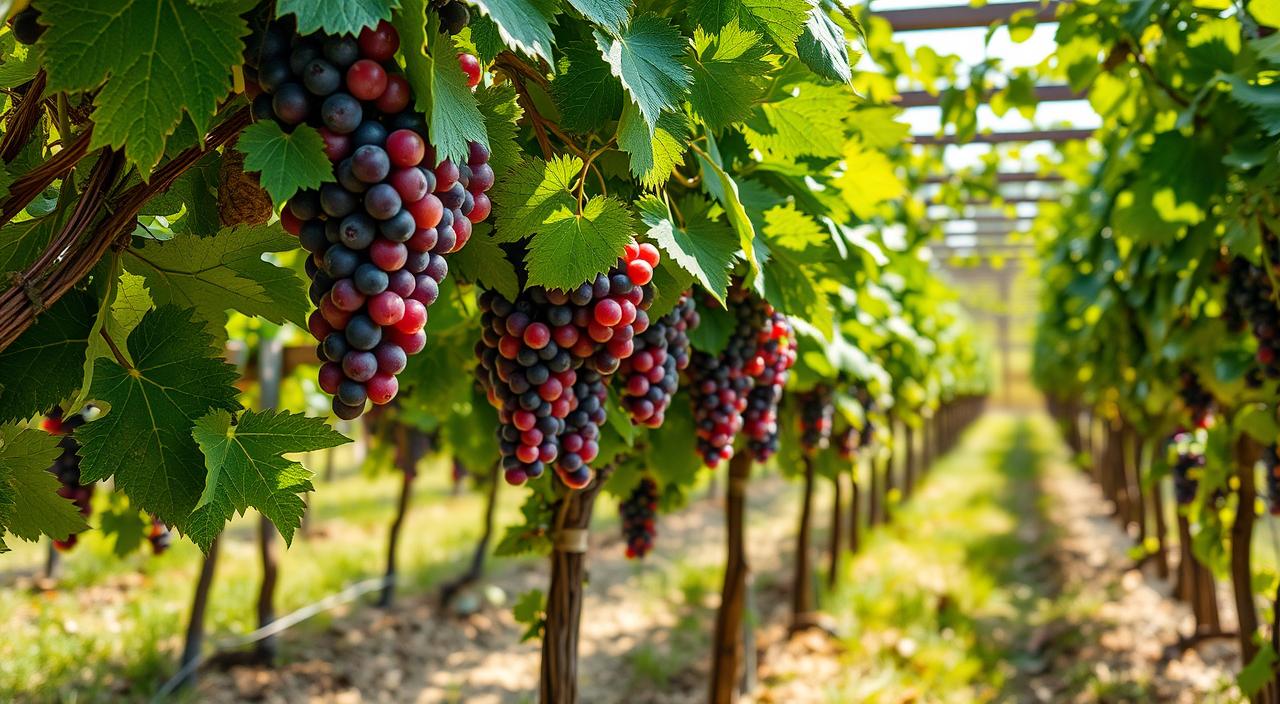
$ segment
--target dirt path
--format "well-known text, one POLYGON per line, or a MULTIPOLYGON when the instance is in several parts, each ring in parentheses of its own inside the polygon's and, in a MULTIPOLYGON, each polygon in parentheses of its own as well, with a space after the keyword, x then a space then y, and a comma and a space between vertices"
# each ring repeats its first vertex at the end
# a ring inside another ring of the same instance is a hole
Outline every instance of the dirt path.
MULTIPOLYGON (((915 649, 932 646, 910 623, 876 623, 842 601, 828 602, 842 639, 814 631, 788 638, 785 631, 787 577, 799 498, 795 487, 775 477, 752 481, 748 540, 761 616, 758 702, 1006 701, 1011 702, 1232 701, 1230 673, 1237 668, 1230 642, 1209 643, 1169 664, 1159 660, 1191 615, 1168 597, 1168 587, 1130 567, 1129 542, 1107 515, 1101 498, 1084 474, 1068 466, 1042 418, 1018 421, 999 416, 983 425, 928 481, 897 522, 872 540, 850 574, 901 569, 909 582, 880 595, 856 582, 836 598, 878 602, 927 594, 932 612, 921 617, 936 638, 951 638, 936 625, 953 618, 981 668, 950 692, 939 686, 948 673, 932 673, 915 649), (940 554, 993 584, 1004 600, 992 606, 963 607, 967 582, 938 577, 940 554), (989 520, 992 516, 959 512, 975 501, 965 490, 990 502, 1008 528, 967 531, 964 520, 989 520), (970 486, 974 462, 983 462, 989 486, 970 486), (957 513, 927 518, 950 499, 957 513)), ((284 637, 286 664, 272 671, 242 667, 204 673, 199 692, 201 701, 330 702, 458 702, 496 704, 536 702, 539 654, 536 642, 520 643, 522 628, 511 616, 510 600, 529 589, 546 587, 541 561, 523 565, 497 562, 490 583, 508 597, 505 605, 486 604, 466 618, 440 613, 430 596, 407 596, 389 613, 361 605, 338 614, 327 628, 302 628, 284 637)), ((625 560, 613 529, 594 533, 581 641, 581 701, 585 704, 681 704, 705 701, 709 640, 723 557, 722 506, 705 498, 660 522, 659 550, 642 565, 625 560)), ((826 510, 818 509, 815 551, 825 544, 826 510)), ((601 502, 598 511, 612 512, 611 502, 601 502)))

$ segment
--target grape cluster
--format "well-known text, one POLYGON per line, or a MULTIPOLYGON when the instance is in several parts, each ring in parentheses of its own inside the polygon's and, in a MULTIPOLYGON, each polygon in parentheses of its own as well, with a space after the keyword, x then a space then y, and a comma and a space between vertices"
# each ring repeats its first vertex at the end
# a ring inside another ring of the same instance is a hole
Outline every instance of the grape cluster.
POLYGON ((1206 462, 1202 444, 1193 432, 1181 430, 1172 436, 1169 442, 1175 499, 1178 504, 1185 505, 1193 501, 1197 493, 1198 479, 1191 473, 1204 467, 1206 462))
POLYGON ((1199 428, 1206 428, 1211 424, 1214 396, 1201 384, 1197 374, 1189 370, 1183 370, 1180 374, 1179 396, 1191 415, 1192 427, 1199 428))
POLYGON ((168 550, 172 543, 173 537, 172 533, 169 529, 163 522, 153 516, 147 532, 147 537, 152 549, 153 555, 159 555, 168 550))
POLYGON ((802 446, 806 453, 812 453, 829 446, 832 433, 834 416, 834 391, 829 385, 819 384, 813 389, 799 395, 801 440, 802 446))
MULTIPOLYGON (((42 429, 51 434, 61 436, 59 444, 62 451, 48 470, 56 476, 61 485, 58 490, 58 495, 72 502, 87 519, 91 513, 91 502, 95 485, 91 484, 85 485, 80 483, 80 471, 79 444, 72 434, 75 429, 84 424, 87 420, 83 412, 65 416, 60 408, 55 408, 41 423, 42 429)), ((61 551, 68 551, 77 544, 78 538, 77 534, 71 534, 64 540, 54 540, 54 546, 61 551)))
POLYGON ((674 309, 654 322, 646 331, 635 338, 635 350, 631 357, 623 361, 620 367, 620 378, 622 382, 622 404, 627 410, 634 424, 655 428, 661 426, 673 395, 678 388, 679 373, 688 367, 690 360, 690 344, 688 335, 700 322, 693 298, 686 293, 674 309))
POLYGON ((460 250, 470 238, 473 225, 487 218, 492 206, 486 193, 495 180, 486 146, 472 143, 466 164, 436 160, 423 117, 412 109, 412 89, 393 58, 401 40, 387 21, 353 36, 295 35, 283 21, 267 29, 258 42, 257 82, 264 92, 254 100, 255 117, 274 120, 287 130, 304 123, 319 129, 336 181, 293 196, 281 214, 281 223, 311 255, 304 266, 311 280, 310 299, 318 307, 309 318, 309 329, 319 343, 321 389, 335 396, 332 409, 340 418, 352 419, 364 412, 367 402, 386 404, 398 393, 397 376, 426 343, 425 324, 448 268, 444 255, 460 250))
POLYGON ((586 486, 592 476, 589 464, 598 454, 599 426, 605 422, 606 381, 635 350, 634 339, 650 327, 647 313, 653 294, 650 284, 658 257, 656 247, 631 243, 612 270, 570 291, 531 287, 521 292, 513 303, 494 291, 483 291, 478 298, 483 330, 475 351, 480 360, 476 377, 499 414, 499 447, 505 479, 513 485, 539 477, 552 462, 561 480, 573 489, 586 486))
POLYGON ((656 482, 648 477, 644 477, 626 498, 619 503, 619 513, 621 518, 623 536, 626 543, 626 555, 628 559, 644 558, 652 549, 656 535, 656 519, 658 504, 658 488, 656 482))
POLYGON ((27 7, 14 15, 11 20, 11 28, 15 41, 24 45, 34 45, 43 34, 46 29, 44 25, 39 24, 40 13, 38 9, 29 5, 27 7))
MULTIPOLYGON (((1248 326, 1257 342, 1256 359, 1266 377, 1273 379, 1280 378, 1280 307, 1276 303, 1273 279, 1277 274, 1274 270, 1270 272, 1262 265, 1256 264, 1243 257, 1237 257, 1230 262, 1228 273, 1228 288, 1225 318, 1229 325, 1239 331, 1248 326)), ((1263 261, 1280 262, 1280 237, 1263 228, 1262 244, 1268 256, 1263 261)), ((1251 380, 1254 386, 1261 386, 1261 378, 1251 380)))
POLYGON ((749 394, 747 407, 744 413, 744 429, 748 437, 748 445, 756 461, 765 462, 779 450, 777 412, 789 371, 796 358, 796 347, 790 324, 785 317, 776 311, 767 303, 760 301, 765 310, 765 323, 758 332, 756 356, 748 363, 746 370, 754 379, 754 387, 749 394))

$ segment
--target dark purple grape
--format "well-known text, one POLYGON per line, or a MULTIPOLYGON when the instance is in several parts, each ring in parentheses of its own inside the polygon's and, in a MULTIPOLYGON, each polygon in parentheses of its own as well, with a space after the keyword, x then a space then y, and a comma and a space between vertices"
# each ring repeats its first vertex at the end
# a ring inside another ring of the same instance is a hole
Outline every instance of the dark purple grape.
POLYGON ((345 375, 353 381, 362 382, 369 381, 377 372, 378 364, 377 359, 373 353, 368 351, 353 351, 347 353, 342 359, 342 368, 345 375))
POLYGON ((363 213, 353 213, 342 219, 339 229, 339 237, 342 244, 352 250, 363 250, 370 246, 376 237, 376 227, 374 221, 363 213))
POLYGON ((337 362, 341 362, 351 349, 343 333, 339 332, 334 332, 325 337, 321 344, 321 348, 324 358, 330 361, 337 362))
POLYGON ((273 105, 273 100, 271 95, 267 93, 261 93, 253 99, 252 106, 252 116, 255 121, 274 119, 275 115, 273 105))
POLYGON ((324 213, 332 218, 342 218, 350 214, 355 210, 358 203, 356 196, 338 184, 331 183, 322 186, 319 199, 320 206, 324 213))
POLYGON ((347 68, 359 58, 359 48, 356 39, 350 36, 331 36, 326 38, 323 44, 323 53, 326 59, 341 69, 347 68))
MULTIPOLYGON (((380 184, 387 176, 390 170, 390 162, 386 151, 378 146, 367 144, 356 149, 351 158, 351 165, 352 173, 359 179, 368 184, 380 184)), ((394 194, 394 188, 387 186, 394 194)))
POLYGON ((407 210, 402 208, 395 215, 379 224, 379 231, 383 237, 396 242, 406 242, 413 236, 416 229, 415 221, 411 213, 407 210))
POLYGON ((344 331, 349 343, 357 350, 371 350, 381 341, 382 333, 381 327, 375 323, 365 314, 357 314, 351 318, 344 331))
POLYGON ((352 169, 352 163, 350 157, 340 162, 335 169, 335 175, 339 184, 345 189, 354 193, 362 193, 367 190, 368 185, 356 177, 352 169))
MULTIPOLYGON (((363 414, 364 410, 364 401, 357 405, 343 403, 338 397, 334 397, 332 405, 332 408, 335 415, 342 420, 352 420, 363 414)), ((361 390, 363 394, 363 386, 356 384, 361 390)), ((356 382, 343 382, 354 384, 356 382)), ((340 393, 342 387, 340 386, 340 393)), ((367 394, 365 398, 367 401, 367 394)))
POLYGON ((445 210, 454 210, 460 207, 464 199, 465 190, 460 183, 455 183, 449 191, 441 194, 437 194, 445 210))
POLYGON ((265 93, 274 93, 283 85, 291 80, 293 76, 286 61, 266 61, 259 66, 257 81, 265 93))
POLYGON ((413 274, 423 273, 430 261, 430 253, 422 252, 409 251, 406 260, 404 269, 413 274))
POLYGON ((324 256, 323 269, 328 275, 336 279, 351 276, 360 263, 360 257, 353 251, 342 245, 331 245, 325 252, 324 256))
POLYGON ((306 65, 302 74, 303 85, 313 94, 319 96, 327 96, 338 90, 342 82, 342 74, 334 65, 323 59, 315 59, 306 65))
POLYGON ((306 66, 312 61, 320 56, 320 53, 316 47, 309 43, 300 43, 293 50, 289 59, 289 65, 293 74, 300 76, 304 74, 306 66))
POLYGON ((468 147, 469 151, 468 158, 468 165, 472 167, 474 175, 476 165, 486 164, 490 158, 490 150, 484 144, 476 142, 469 142, 468 147))
POLYGON ((273 112, 280 121, 287 125, 296 125, 306 121, 310 108, 309 99, 305 90, 296 83, 287 83, 279 87, 272 100, 273 112))
POLYGON ((384 183, 379 183, 370 187, 364 198, 365 211, 377 220, 386 220, 396 215, 402 208, 402 201, 399 195, 391 185, 384 183))
POLYGON ((360 292, 370 296, 378 294, 387 289, 388 285, 388 274, 372 263, 366 263, 360 265, 353 274, 353 281, 355 286, 360 292))
POLYGON ((403 298, 407 298, 411 296, 416 289, 416 282, 414 274, 402 268, 390 273, 388 279, 388 289, 403 298))
POLYGON ((328 96, 324 101, 321 107, 321 120, 324 126, 334 133, 341 134, 350 134, 362 124, 363 114, 363 109, 359 101, 347 93, 338 92, 328 96))
POLYGON ((314 253, 323 252, 328 248, 329 243, 325 233, 325 225, 319 221, 308 221, 302 225, 299 234, 299 240, 300 244, 306 251, 314 253))
POLYGON ((288 202, 287 206, 290 212, 297 218, 304 221, 317 218, 322 214, 319 193, 314 190, 303 190, 295 194, 288 202))
POLYGON ((366 391, 362 383, 348 379, 344 379, 339 386, 336 398, 344 404, 350 406, 358 406, 362 409, 368 398, 366 391))
POLYGON ((385 143, 388 135, 388 129, 376 120, 366 120, 357 126, 352 134, 353 147, 374 146, 381 148, 385 143))
POLYGON ((441 283, 448 273, 448 265, 444 258, 434 253, 431 253, 430 261, 424 272, 438 283, 441 283))

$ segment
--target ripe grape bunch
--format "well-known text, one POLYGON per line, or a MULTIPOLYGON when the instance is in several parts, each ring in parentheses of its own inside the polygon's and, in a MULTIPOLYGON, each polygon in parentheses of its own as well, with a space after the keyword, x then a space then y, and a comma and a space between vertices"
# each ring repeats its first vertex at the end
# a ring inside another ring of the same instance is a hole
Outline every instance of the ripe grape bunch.
POLYGON ((1228 289, 1225 319, 1233 328, 1242 329, 1247 325, 1257 342, 1256 359, 1266 376, 1273 379, 1280 378, 1280 308, 1277 304, 1273 279, 1278 275, 1275 263, 1280 262, 1280 237, 1264 228, 1262 236, 1262 245, 1266 250, 1267 256, 1263 258, 1263 265, 1256 264, 1243 257, 1237 257, 1231 261, 1228 271, 1228 289), (1267 271, 1267 266, 1272 267, 1272 271, 1267 271))
POLYGON ((644 477, 626 498, 619 503, 619 513, 621 518, 623 537, 626 543, 625 554, 628 559, 643 558, 652 550, 656 536, 656 520, 658 504, 658 486, 652 478, 644 477))
POLYGON ((744 429, 748 437, 748 445, 756 461, 765 462, 779 450, 777 412, 789 371, 796 358, 796 347, 790 324, 785 317, 763 301, 758 301, 764 308, 765 323, 758 332, 756 356, 748 364, 745 371, 754 377, 754 387, 748 396, 747 408, 744 413, 744 429))
POLYGON ((735 324, 724 349, 718 356, 699 350, 693 350, 688 371, 691 383, 690 393, 697 437, 697 449, 707 467, 713 467, 733 456, 733 441, 743 424, 742 412, 747 408, 747 396, 753 386, 753 378, 744 372, 746 364, 757 355, 757 332, 762 321, 755 314, 761 311, 748 303, 748 292, 739 286, 729 291, 729 311, 735 318, 735 324))
POLYGON ((621 363, 620 372, 623 387, 622 402, 634 424, 655 428, 662 426, 666 411, 679 384, 679 373, 689 366, 691 349, 688 334, 697 327, 700 321, 693 298, 686 293, 672 310, 652 324, 647 330, 635 338, 635 350, 632 356, 621 363))
POLYGON ((152 516, 151 521, 146 534, 154 555, 159 555, 168 550, 172 543, 173 536, 170 530, 163 522, 152 516))
POLYGON ((801 442, 806 453, 813 453, 830 445, 834 416, 834 393, 832 387, 820 383, 815 388, 800 395, 799 399, 800 411, 801 442))
POLYGON ((1172 452, 1171 462, 1175 499, 1178 504, 1185 505, 1193 501, 1197 493, 1198 481, 1191 473, 1205 466, 1206 460, 1203 450, 1203 446, 1196 437, 1195 433, 1184 430, 1180 430, 1173 435, 1169 442, 1172 452))
POLYGON ((499 415, 499 448, 506 481, 517 485, 540 476, 553 462, 559 478, 570 488, 584 488, 592 478, 590 463, 598 454, 599 427, 605 422, 606 381, 635 350, 634 338, 650 327, 646 311, 652 300, 651 279, 659 256, 655 247, 631 243, 612 270, 570 291, 530 287, 511 302, 495 291, 483 291, 479 297, 483 333, 475 351, 480 361, 476 376, 499 415))
MULTIPOLYGON (((61 436, 59 443, 62 451, 48 470, 56 476, 61 485, 57 492, 62 498, 72 501, 86 519, 90 516, 94 484, 84 485, 80 483, 80 459, 78 453, 80 446, 72 434, 74 430, 84 424, 87 419, 83 411, 66 417, 60 408, 55 408, 41 423, 42 429, 51 434, 61 436)), ((64 540, 54 540, 54 546, 61 551, 68 551, 77 544, 78 538, 77 534, 71 534, 64 540)))
POLYGON ((1213 397, 1211 393, 1201 385, 1198 375, 1190 370, 1183 370, 1180 375, 1179 396, 1191 415, 1191 420, 1194 428, 1207 428, 1212 422, 1212 411, 1213 397))
POLYGON ((408 356, 422 351, 426 341, 424 326, 448 269, 444 255, 460 250, 472 235, 472 226, 488 217, 492 206, 486 194, 495 180, 487 147, 473 142, 465 165, 435 158, 423 117, 412 109, 412 89, 393 58, 401 40, 387 21, 353 36, 296 35, 283 20, 262 35, 256 79, 264 92, 253 101, 257 119, 273 119, 287 131, 304 122, 319 129, 336 181, 292 197, 281 214, 281 223, 311 255, 304 266, 311 280, 310 298, 317 307, 309 319, 309 329, 318 342, 320 388, 334 396, 333 409, 338 418, 353 419, 365 411, 366 403, 387 404, 398 393, 397 375, 405 368, 408 356))

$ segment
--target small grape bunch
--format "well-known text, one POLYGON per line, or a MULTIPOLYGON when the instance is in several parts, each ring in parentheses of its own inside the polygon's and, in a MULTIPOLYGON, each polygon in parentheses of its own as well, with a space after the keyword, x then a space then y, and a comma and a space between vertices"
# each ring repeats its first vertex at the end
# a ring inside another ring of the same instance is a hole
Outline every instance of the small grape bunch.
POLYGON ((700 322, 693 298, 686 292, 672 310, 650 326, 647 330, 635 337, 635 348, 632 356, 621 363, 619 375, 622 383, 622 404, 627 410, 634 424, 655 428, 662 426, 666 411, 679 385, 679 373, 689 367, 691 349, 688 335, 700 322))
POLYGON ((559 436, 560 456, 556 463, 557 476, 570 489, 583 489, 590 483, 592 476, 590 464, 598 456, 599 448, 598 444, 600 428, 606 421, 605 403, 607 398, 607 390, 604 378, 598 372, 585 368, 580 370, 577 380, 573 386, 574 408, 565 419, 565 427, 559 436))
POLYGON ((569 305, 570 319, 557 318, 554 332, 558 343, 568 350, 588 368, 608 377, 618 371, 622 360, 629 358, 635 351, 634 336, 646 332, 650 325, 647 312, 654 294, 651 284, 654 269, 660 260, 658 249, 649 243, 637 244, 633 242, 626 245, 623 255, 609 272, 597 275, 593 281, 585 282, 571 291, 548 291, 549 300, 556 305, 569 305))
POLYGON ((281 213, 281 224, 311 254, 304 267, 312 281, 308 296, 317 307, 307 323, 318 344, 320 388, 334 396, 333 411, 339 418, 352 419, 364 412, 368 402, 378 405, 389 403, 399 391, 397 376, 426 344, 425 325, 449 266, 443 256, 460 250, 471 237, 473 225, 487 218, 492 208, 487 193, 495 181, 487 147, 472 142, 465 163, 437 159, 422 116, 414 110, 412 90, 394 58, 401 42, 395 28, 385 21, 357 36, 296 35, 286 20, 269 27, 257 43, 256 78, 263 91, 253 102, 258 119, 272 119, 288 131, 303 123, 317 127, 333 165, 334 182, 294 195, 281 213))
POLYGON ((748 445, 756 462, 765 462, 779 450, 777 412, 789 371, 796 358, 796 347, 790 324, 785 317, 762 300, 766 322, 758 331, 756 356, 746 365, 745 372, 754 378, 754 386, 749 395, 747 407, 744 413, 744 430, 748 437, 748 445))
MULTIPOLYGON (((58 479, 60 486, 57 492, 59 496, 72 502, 86 520, 91 514, 95 484, 81 484, 79 445, 72 433, 87 421, 86 412, 91 412, 91 406, 84 411, 65 417, 61 408, 56 408, 41 421, 41 428, 52 435, 61 436, 59 443, 61 453, 48 470, 58 479)), ((78 543, 78 535, 70 534, 66 539, 54 540, 55 549, 65 552, 71 550, 78 543)))
POLYGON ((656 521, 658 505, 658 485, 651 477, 643 477, 629 495, 619 503, 619 513, 621 518, 623 537, 626 543, 625 554, 628 559, 644 558, 652 549, 656 538, 656 521))
POLYGON ((798 398, 800 413, 801 444, 807 455, 829 447, 833 427, 834 413, 834 393, 832 388, 825 384, 818 384, 811 390, 800 394, 798 398))
POLYGON ((152 550, 153 555, 160 555, 167 551, 171 545, 173 540, 173 535, 169 528, 161 521, 153 516, 146 535, 152 550))

